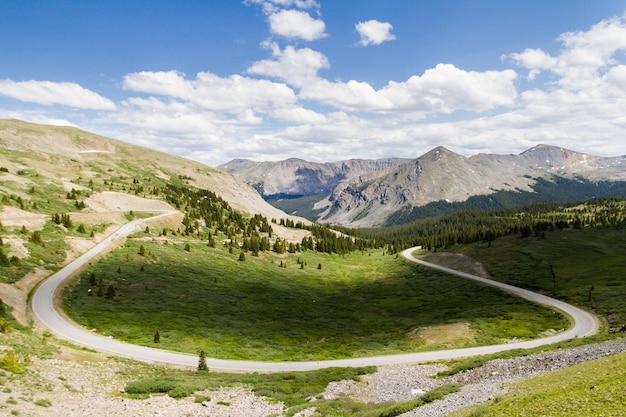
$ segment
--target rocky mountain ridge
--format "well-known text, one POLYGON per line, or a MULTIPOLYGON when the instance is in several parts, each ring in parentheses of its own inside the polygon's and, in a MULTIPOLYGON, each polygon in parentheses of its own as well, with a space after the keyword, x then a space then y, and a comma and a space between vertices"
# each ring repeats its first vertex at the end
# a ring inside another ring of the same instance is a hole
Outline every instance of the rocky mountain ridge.
POLYGON ((257 162, 245 159, 235 159, 225 164, 220 165, 216 168, 231 174, 255 188, 263 197, 270 197, 276 195, 299 196, 328 194, 342 181, 371 172, 382 172, 396 167, 408 161, 408 159, 392 158, 374 160, 354 159, 336 162, 320 163, 311 162, 295 158, 275 162, 257 162))
POLYGON ((437 201, 462 202, 473 196, 487 195, 501 191, 526 192, 532 193, 538 178, 544 178, 549 181, 554 178, 591 181, 626 181, 626 156, 608 157, 599 157, 549 145, 538 145, 517 155, 478 154, 470 157, 459 155, 443 147, 437 147, 414 160, 398 159, 372 161, 362 160, 342 161, 329 164, 320 164, 299 160, 257 163, 250 161, 234 161, 221 167, 259 190, 266 198, 274 194, 286 194, 315 195, 332 188, 327 197, 315 205, 319 221, 355 227, 369 227, 381 225, 387 217, 401 209, 423 206, 437 201), (330 167, 350 167, 341 171, 333 171, 330 167), (347 163, 357 161, 356 167, 347 163), (324 187, 318 186, 323 179, 324 187))

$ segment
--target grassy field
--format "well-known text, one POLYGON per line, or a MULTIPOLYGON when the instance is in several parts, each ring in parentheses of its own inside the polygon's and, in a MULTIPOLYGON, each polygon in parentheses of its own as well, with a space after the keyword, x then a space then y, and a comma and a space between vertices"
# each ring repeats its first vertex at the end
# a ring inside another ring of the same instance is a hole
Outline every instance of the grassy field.
POLYGON ((494 279, 557 297, 592 310, 605 319, 610 328, 618 328, 626 324, 626 274, 623 269, 626 262, 626 229, 607 228, 603 229, 587 228, 558 230, 545 233, 545 238, 530 237, 523 239, 518 236, 507 236, 496 240, 489 246, 485 244, 474 244, 462 246, 452 249, 468 255, 477 260, 489 271, 494 279))
POLYGON ((245 261, 239 261, 239 255, 219 246, 215 250, 202 243, 189 243, 185 240, 168 244, 155 243, 152 236, 138 236, 87 271, 63 293, 64 310, 76 321, 101 333, 136 344, 154 346, 154 334, 158 329, 161 348, 194 353, 204 350, 208 357, 281 361, 333 359, 497 343, 515 338, 533 338, 550 329, 561 329, 569 325, 564 318, 550 310, 488 287, 412 265, 400 258, 379 252, 334 256, 308 252, 297 255, 262 254, 259 258, 247 254, 245 261), (415 330, 428 326, 440 326, 457 322, 468 323, 471 334, 458 340, 427 344, 415 330), (98 287, 104 296, 110 285, 116 289, 114 298, 97 297, 98 287), (92 273, 97 285, 90 284, 92 273), (140 255, 142 245, 146 254, 140 255))
POLYGON ((510 384, 510 392, 491 403, 469 408, 456 413, 450 417, 481 417, 496 416, 501 417, 516 416, 537 417, 541 416, 564 417, 609 416, 623 416, 626 408, 626 354, 622 353, 520 381, 510 384))

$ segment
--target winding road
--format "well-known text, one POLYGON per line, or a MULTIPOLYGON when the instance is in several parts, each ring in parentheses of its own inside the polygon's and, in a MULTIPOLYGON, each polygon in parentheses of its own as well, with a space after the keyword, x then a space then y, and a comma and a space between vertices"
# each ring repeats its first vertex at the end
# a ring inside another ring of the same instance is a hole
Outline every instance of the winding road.
MULTIPOLYGON (((448 350, 338 360, 299 362, 269 362, 226 360, 207 358, 207 364, 211 370, 242 372, 275 372, 302 371, 333 367, 353 367, 425 362, 488 354, 508 350, 541 346, 577 337, 584 337, 596 333, 599 328, 598 321, 590 314, 574 306, 549 297, 516 287, 416 259, 412 254, 417 248, 406 249, 402 254, 408 260, 428 267, 493 286, 535 302, 554 307, 571 317, 574 324, 570 329, 550 337, 515 343, 448 350)), ((172 215, 178 212, 168 211, 155 217, 136 220, 126 224, 87 252, 47 279, 35 290, 31 302, 32 311, 41 324, 58 337, 79 345, 112 355, 153 363, 160 363, 197 368, 199 357, 190 355, 130 344, 94 333, 71 322, 56 310, 54 301, 58 287, 85 264, 142 226, 144 221, 172 215)))

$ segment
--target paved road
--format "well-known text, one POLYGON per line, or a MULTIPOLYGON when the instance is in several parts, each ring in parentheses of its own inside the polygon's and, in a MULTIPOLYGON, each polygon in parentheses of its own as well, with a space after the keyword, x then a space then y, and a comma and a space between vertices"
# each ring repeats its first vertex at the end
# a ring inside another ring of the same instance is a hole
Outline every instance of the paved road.
MULTIPOLYGON (((413 257, 412 253, 416 248, 403 251, 403 256, 409 260, 429 267, 494 286, 536 302, 552 306, 571 316, 574 322, 573 327, 566 331, 550 337, 517 343, 431 352, 425 352, 373 357, 326 361, 296 362, 267 362, 224 360, 207 358, 207 365, 214 370, 245 372, 262 372, 301 371, 333 367, 351 367, 425 362, 486 354, 521 348, 529 348, 553 343, 572 338, 593 335, 598 329, 598 324, 593 316, 582 310, 558 300, 515 287, 422 261, 413 257)), ((54 308, 54 299, 58 286, 73 273, 100 253, 142 226, 143 220, 135 220, 123 226, 110 236, 64 268, 50 277, 37 288, 32 298, 32 311, 41 323, 57 336, 79 345, 117 356, 135 359, 141 361, 163 363, 197 368, 198 357, 190 355, 150 348, 126 343, 99 335, 68 321, 54 308)), ((169 216, 176 212, 165 212, 159 216, 169 216)))

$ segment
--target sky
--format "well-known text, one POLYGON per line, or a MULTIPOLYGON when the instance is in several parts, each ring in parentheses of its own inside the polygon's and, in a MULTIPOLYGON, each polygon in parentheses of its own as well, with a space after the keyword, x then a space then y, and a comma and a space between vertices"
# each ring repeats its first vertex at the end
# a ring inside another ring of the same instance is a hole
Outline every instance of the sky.
POLYGON ((415 158, 440 145, 467 157, 479 153, 516 154, 543 143, 600 156, 626 155, 626 0, 195 0, 177 1, 155 0, 0 0, 0 118, 13 118, 38 123, 75 126, 88 131, 216 166, 237 158, 272 162, 294 157, 316 162, 397 157, 415 158))

